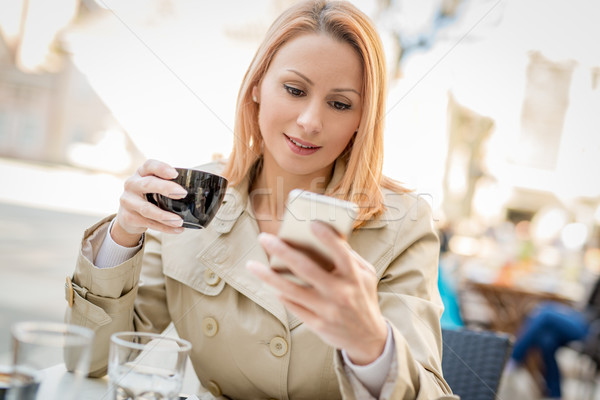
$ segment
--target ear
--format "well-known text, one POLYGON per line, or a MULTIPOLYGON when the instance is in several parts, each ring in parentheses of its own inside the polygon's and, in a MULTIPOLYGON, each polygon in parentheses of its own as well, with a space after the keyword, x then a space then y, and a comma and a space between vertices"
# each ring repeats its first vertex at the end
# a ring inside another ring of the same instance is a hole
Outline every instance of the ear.
POLYGON ((258 86, 254 86, 252 90, 252 98, 254 102, 259 103, 260 103, 260 100, 258 86))

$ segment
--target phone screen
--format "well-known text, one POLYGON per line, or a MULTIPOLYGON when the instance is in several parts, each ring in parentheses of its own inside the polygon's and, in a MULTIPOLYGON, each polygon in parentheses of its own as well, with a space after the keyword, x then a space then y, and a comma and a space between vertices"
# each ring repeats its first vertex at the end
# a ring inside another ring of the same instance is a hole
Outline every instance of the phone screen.
MULTIPOLYGON (((278 236, 291 246, 303 251, 312 259, 328 271, 333 270, 334 266, 329 255, 329 249, 313 235, 310 225, 312 221, 318 220, 329 225, 335 229, 341 237, 347 238, 351 234, 353 225, 356 218, 358 208, 356 204, 327 196, 306 191, 295 189, 289 194, 285 212, 278 236)), ((271 263, 272 268, 284 274, 291 275, 282 260, 272 256, 271 263)))

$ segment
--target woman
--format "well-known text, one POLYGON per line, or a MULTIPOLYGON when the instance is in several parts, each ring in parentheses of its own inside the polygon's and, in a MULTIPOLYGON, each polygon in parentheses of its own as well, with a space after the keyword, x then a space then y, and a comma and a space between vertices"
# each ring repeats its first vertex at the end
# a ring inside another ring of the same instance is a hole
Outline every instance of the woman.
POLYGON ((95 375, 104 374, 109 334, 119 330, 162 331, 173 321, 179 335, 193 343, 191 361, 203 387, 218 395, 234 398, 403 398, 436 399, 452 393, 442 377, 440 319, 442 304, 436 288, 438 245, 428 206, 382 175, 385 68, 381 44, 370 20, 348 2, 309 1, 292 7, 273 23, 248 70, 238 95, 234 149, 226 166, 216 162, 203 168, 229 178, 228 199, 207 229, 182 231, 180 219, 147 203, 144 193, 159 193, 173 197, 184 196, 183 189, 169 180, 177 175, 175 169, 158 161, 147 161, 126 183, 117 217, 108 217, 86 232, 73 281, 74 302, 67 312, 67 321, 95 327, 97 339, 92 369, 95 375), (355 201, 361 208, 353 234, 346 243, 325 225, 313 223, 314 233, 332 250, 335 268, 328 274, 303 253, 292 249, 276 237, 287 195, 295 187, 355 201), (312 286, 300 286, 283 278, 268 268, 268 258, 275 255, 286 262, 290 270, 312 286))

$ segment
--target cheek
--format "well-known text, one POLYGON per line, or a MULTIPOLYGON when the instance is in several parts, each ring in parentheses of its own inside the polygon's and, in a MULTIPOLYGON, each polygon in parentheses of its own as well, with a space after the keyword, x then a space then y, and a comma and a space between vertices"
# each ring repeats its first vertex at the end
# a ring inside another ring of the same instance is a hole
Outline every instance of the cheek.
POLYGON ((261 103, 259 111, 259 126, 263 135, 267 135, 284 131, 286 129, 288 129, 291 122, 295 121, 296 112, 293 107, 293 105, 285 105, 285 99, 279 99, 276 97, 269 97, 267 100, 261 103))
POLYGON ((337 146, 339 151, 343 151, 351 140, 354 135, 354 131, 346 131, 345 130, 344 135, 340 135, 337 146))
POLYGON ((337 137, 338 137, 338 140, 344 148, 353 137, 358 127, 360 122, 360 118, 348 118, 343 124, 339 124, 339 129, 337 137))
POLYGON ((261 90, 261 102, 259 106, 259 122, 261 129, 267 129, 271 125, 276 122, 278 117, 277 106, 277 101, 276 97, 273 92, 272 88, 266 87, 261 90))
POLYGON ((275 116, 272 110, 272 106, 270 98, 266 97, 262 97, 262 100, 259 106, 259 110, 258 119, 260 130, 263 135, 268 133, 270 126, 274 123, 273 119, 275 116))
POLYGON ((260 132, 263 138, 267 138, 271 135, 277 124, 276 117, 276 113, 271 112, 272 109, 266 103, 265 106, 260 108, 259 115, 259 121, 258 119, 259 124, 260 132))

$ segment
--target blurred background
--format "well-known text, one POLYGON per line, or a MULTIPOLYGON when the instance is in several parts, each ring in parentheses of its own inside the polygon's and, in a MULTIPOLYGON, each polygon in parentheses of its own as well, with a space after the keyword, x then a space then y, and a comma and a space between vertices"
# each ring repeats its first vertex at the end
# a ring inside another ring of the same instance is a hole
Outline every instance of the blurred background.
MULTIPOLYGON (((384 173, 405 183, 431 203, 442 240, 441 274, 445 292, 456 306, 445 324, 516 333, 526 313, 540 301, 552 299, 576 306, 585 300, 587 291, 600 272, 600 50, 600 3, 589 0, 353 0, 376 23, 386 48, 390 87, 387 109, 384 173)), ((242 76, 271 21, 294 0, 221 1, 159 0, 0 0, 0 362, 9 348, 9 324, 26 318, 61 320, 65 307, 63 281, 72 272, 82 232, 100 217, 116 211, 123 182, 147 157, 163 160, 175 166, 190 167, 230 154, 235 103, 242 76)), ((564 354, 561 364, 567 370, 571 355, 564 354)))

